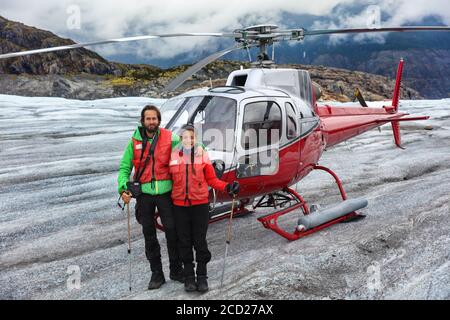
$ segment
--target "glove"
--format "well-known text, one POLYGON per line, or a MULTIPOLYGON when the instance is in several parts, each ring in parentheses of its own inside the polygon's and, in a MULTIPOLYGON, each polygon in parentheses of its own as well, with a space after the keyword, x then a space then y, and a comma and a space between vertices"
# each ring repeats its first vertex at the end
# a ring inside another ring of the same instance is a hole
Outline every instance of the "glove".
POLYGON ((229 183, 226 187, 226 190, 228 194, 232 197, 238 194, 240 190, 240 186, 239 182, 235 181, 233 183, 229 183))

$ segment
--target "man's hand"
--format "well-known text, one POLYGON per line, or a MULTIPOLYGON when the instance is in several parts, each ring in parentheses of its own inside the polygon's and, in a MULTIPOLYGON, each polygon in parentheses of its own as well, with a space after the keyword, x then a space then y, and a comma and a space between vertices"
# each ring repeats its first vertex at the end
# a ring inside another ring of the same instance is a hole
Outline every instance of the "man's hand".
POLYGON ((121 197, 125 204, 127 204, 131 201, 132 197, 132 195, 129 191, 126 191, 122 192, 122 193, 121 197))

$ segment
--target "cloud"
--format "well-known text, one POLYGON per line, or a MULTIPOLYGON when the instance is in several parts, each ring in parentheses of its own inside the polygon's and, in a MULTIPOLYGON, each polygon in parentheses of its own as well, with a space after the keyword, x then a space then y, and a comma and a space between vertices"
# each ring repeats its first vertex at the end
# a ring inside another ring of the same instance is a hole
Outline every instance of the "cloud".
MULTIPOLYGON (((446 25, 450 25, 450 11, 446 6, 447 0, 415 0, 411 1, 405 0, 389 0, 367 1, 354 1, 363 8, 359 12, 355 13, 345 11, 345 6, 329 16, 330 20, 318 21, 312 25, 314 29, 356 28, 370 28, 409 25, 419 22, 425 17, 434 16, 438 18, 446 25)), ((386 33, 366 33, 368 34, 348 35, 333 35, 329 37, 332 44, 338 44, 351 37, 356 41, 365 41, 369 40, 373 42, 384 43, 386 33)))
MULTIPOLYGON (((308 14, 333 18, 328 23, 317 23, 315 27, 327 28, 334 27, 364 27, 367 18, 362 10, 358 15, 336 10, 337 7, 367 6, 375 3, 388 18, 382 24, 397 25, 417 21, 428 15, 437 15, 450 25, 450 13, 446 5, 447 0, 402 0, 398 1, 388 0, 373 1, 359 0, 347 0, 343 1, 333 0, 321 1, 299 0, 270 1, 266 0, 234 0, 220 1, 194 0, 183 2, 176 0, 154 1, 130 0, 125 1, 109 0, 47 0, 30 2, 23 0, 1 0, 1 14, 6 18, 51 31, 63 37, 69 37, 79 42, 136 35, 187 32, 229 32, 239 27, 262 23, 271 23, 283 26, 283 14, 308 14), (67 23, 72 15, 68 10, 72 5, 79 6, 81 29, 70 29, 67 23)), ((132 52, 140 57, 171 58, 179 54, 195 55, 200 52, 218 49, 223 42, 213 38, 178 38, 176 39, 152 40, 135 43, 95 47, 94 50, 107 57, 132 52)), ((364 40, 366 36, 358 36, 356 40, 364 40)), ((340 41, 335 36, 331 41, 340 41)), ((384 40, 378 35, 378 41, 384 40)))
MULTIPOLYGON (((2 0, 1 9, 2 14, 7 18, 48 30, 62 36, 69 37, 78 42, 135 35, 184 32, 211 32, 232 31, 236 28, 261 23, 271 23, 282 24, 282 12, 315 14, 320 15, 329 13, 335 5, 342 1, 335 0, 329 1, 322 1, 318 4, 303 0, 291 0, 285 1, 281 4, 275 1, 255 0, 228 0, 224 2, 200 0, 193 0, 186 2, 181 2, 177 0, 153 1, 129 0, 125 1, 98 0, 94 1, 82 0, 48 0, 37 2, 30 2, 22 0, 2 0), (67 23, 69 16, 67 9, 72 5, 79 6, 81 14, 81 28, 77 30, 68 30, 67 23)), ((156 58, 170 58, 181 53, 189 54, 193 51, 209 50, 218 48, 219 44, 218 39, 204 38, 177 38, 179 39, 148 41, 124 45, 96 47, 97 52, 108 55, 128 53, 131 49, 142 56, 151 55, 156 58)))

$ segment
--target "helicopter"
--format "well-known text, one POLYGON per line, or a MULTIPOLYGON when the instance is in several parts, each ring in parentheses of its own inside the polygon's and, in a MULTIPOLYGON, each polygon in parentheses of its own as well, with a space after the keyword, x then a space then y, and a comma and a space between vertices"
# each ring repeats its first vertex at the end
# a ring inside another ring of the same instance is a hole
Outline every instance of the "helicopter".
MULTIPOLYGON (((274 62, 274 43, 282 41, 303 41, 306 36, 383 32, 450 31, 449 26, 411 26, 380 28, 309 30, 304 28, 281 30, 275 24, 262 24, 241 29, 237 29, 230 33, 184 33, 138 36, 9 53, 0 54, 0 59, 13 58, 27 55, 74 49, 103 44, 173 37, 212 37, 231 38, 235 40, 234 46, 215 53, 199 61, 173 80, 164 88, 165 92, 173 91, 206 65, 233 51, 246 49, 251 61, 249 48, 258 47, 260 52, 250 68, 232 71, 224 86, 195 89, 169 99, 161 107, 163 127, 177 133, 187 123, 194 125, 199 139, 205 146, 218 177, 227 182, 239 181, 241 189, 236 199, 239 205, 230 207, 230 197, 225 193, 210 190, 210 223, 230 217, 247 214, 258 208, 270 208, 274 211, 257 218, 264 227, 275 232, 291 242, 337 223, 362 219, 364 215, 358 212, 369 204, 366 199, 349 199, 338 176, 330 169, 319 164, 321 156, 326 149, 382 125, 391 124, 395 145, 402 149, 400 123, 404 121, 427 120, 428 116, 415 117, 398 111, 404 59, 399 62, 391 104, 378 108, 368 107, 360 94, 358 99, 362 107, 322 105, 318 103, 321 93, 321 87, 312 81, 307 70, 278 68, 274 62), (324 209, 308 204, 298 192, 291 188, 314 170, 319 170, 330 174, 338 187, 342 201, 324 209), (298 209, 303 214, 291 232, 279 227, 278 219, 282 216, 298 209), (267 52, 272 46, 272 58, 267 52)), ((159 220, 155 217, 157 228, 164 230, 159 220)))

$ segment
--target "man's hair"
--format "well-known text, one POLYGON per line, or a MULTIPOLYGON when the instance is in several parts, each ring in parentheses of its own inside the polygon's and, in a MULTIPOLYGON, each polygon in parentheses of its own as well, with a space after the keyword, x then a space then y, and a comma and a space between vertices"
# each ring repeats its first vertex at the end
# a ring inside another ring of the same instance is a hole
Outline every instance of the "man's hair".
POLYGON ((157 117, 160 124, 161 120, 161 113, 158 107, 157 107, 153 105, 147 105, 142 109, 141 114, 141 124, 143 124, 145 119, 145 112, 148 111, 155 111, 157 113, 157 117))

